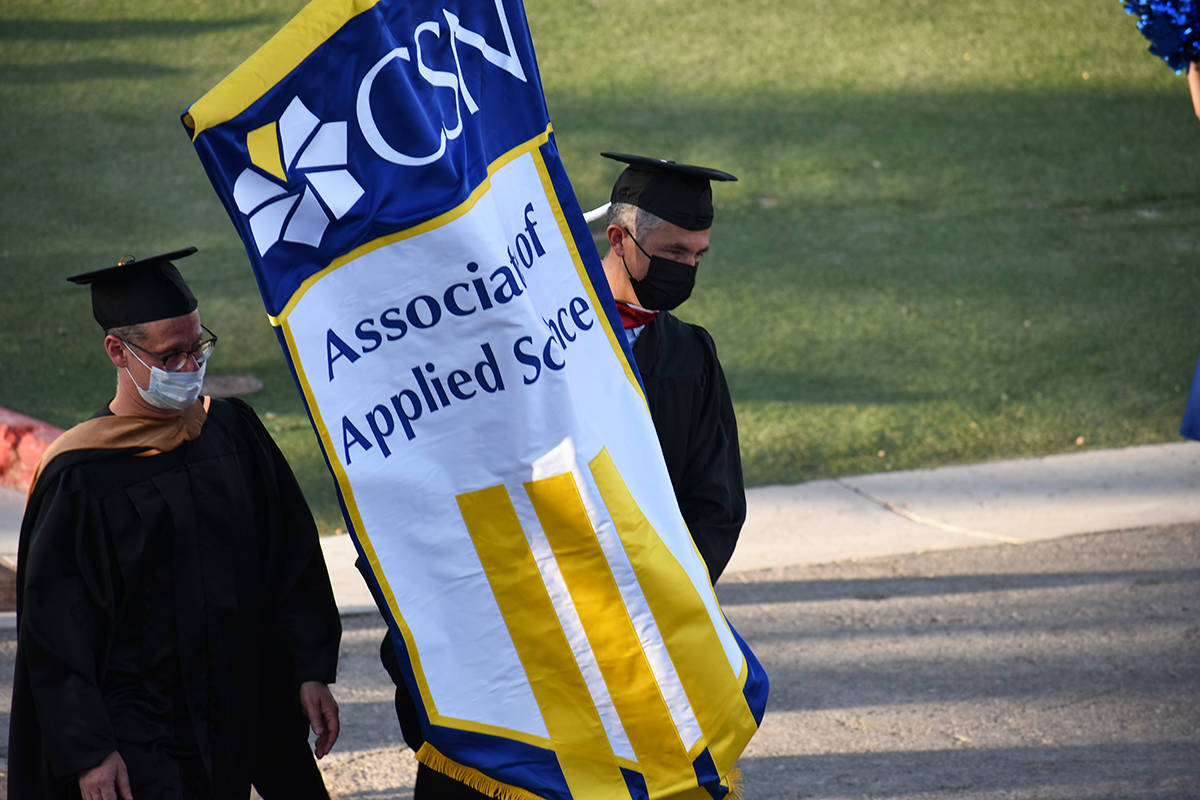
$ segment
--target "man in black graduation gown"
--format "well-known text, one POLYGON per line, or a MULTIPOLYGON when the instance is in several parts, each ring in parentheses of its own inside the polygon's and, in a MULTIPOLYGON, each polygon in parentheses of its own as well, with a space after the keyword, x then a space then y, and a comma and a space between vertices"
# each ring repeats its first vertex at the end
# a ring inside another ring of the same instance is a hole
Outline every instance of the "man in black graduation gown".
POLYGON ((720 170, 637 156, 608 152, 601 154, 628 165, 615 182, 606 219, 606 235, 611 248, 601 261, 641 375, 651 415, 681 512, 714 584, 732 556, 745 516, 746 507, 736 422, 732 403, 713 340, 703 327, 681 321, 670 312, 690 296, 700 260, 709 248, 713 215, 710 180, 731 181, 737 178, 720 170))
POLYGON ((103 345, 119 377, 115 397, 96 416, 66 432, 47 452, 34 479, 20 534, 18 560, 18 644, 10 725, 9 800, 205 798, 246 800, 253 783, 264 798, 329 798, 308 746, 308 727, 317 733, 316 757, 326 754, 339 734, 338 710, 327 685, 334 681, 341 627, 315 525, 290 468, 251 408, 241 401, 201 397, 204 368, 217 340, 201 323, 196 300, 172 262, 195 251, 191 248, 72 277, 91 286, 94 315, 106 333, 103 345))

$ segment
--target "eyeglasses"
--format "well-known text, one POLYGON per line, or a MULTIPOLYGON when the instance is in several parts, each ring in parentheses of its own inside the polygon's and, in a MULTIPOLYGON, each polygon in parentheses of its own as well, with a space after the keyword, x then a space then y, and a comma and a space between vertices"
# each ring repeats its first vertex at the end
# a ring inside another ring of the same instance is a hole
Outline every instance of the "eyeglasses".
POLYGON ((204 363, 211 355, 219 338, 203 325, 201 325, 202 330, 207 336, 201 339, 195 347, 189 350, 173 350, 163 354, 155 353, 123 339, 121 341, 129 347, 135 348, 159 361, 166 372, 177 372, 186 367, 189 359, 193 360, 197 366, 204 363))

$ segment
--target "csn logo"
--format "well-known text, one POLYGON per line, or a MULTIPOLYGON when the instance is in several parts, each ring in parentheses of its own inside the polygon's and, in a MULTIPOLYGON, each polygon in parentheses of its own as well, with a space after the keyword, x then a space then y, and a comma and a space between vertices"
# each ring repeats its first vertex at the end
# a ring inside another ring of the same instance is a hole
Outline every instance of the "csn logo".
MULTIPOLYGON (((448 143, 464 133, 464 115, 477 115, 481 110, 470 84, 482 79, 481 69, 497 69, 523 83, 528 83, 502 0, 494 0, 495 17, 490 26, 504 41, 500 49, 450 11, 442 8, 441 19, 426 20, 413 27, 408 44, 396 47, 379 57, 360 80, 353 105, 357 132, 379 159, 405 167, 425 167, 446 157, 448 143), (397 125, 411 136, 414 129, 435 133, 438 142, 426 142, 427 150, 405 151, 415 143, 397 144, 384 131, 397 125), (383 105, 386 123, 382 129, 375 115, 372 97, 383 105), (463 71, 464 56, 475 50, 475 71, 463 71), (420 100, 413 89, 424 84, 420 100), (436 99, 424 93, 437 91, 436 99)), ((248 132, 246 142, 251 162, 234 181, 233 200, 239 211, 247 217, 260 257, 279 241, 318 247, 332 221, 345 217, 365 192, 347 169, 348 121, 322 122, 296 96, 278 120, 248 132)))
POLYGON ((420 167, 434 163, 445 157, 448 141, 458 139, 464 131, 464 110, 471 115, 479 114, 481 106, 469 87, 472 82, 482 82, 482 71, 463 72, 464 48, 474 50, 481 59, 479 69, 498 69, 522 83, 528 83, 502 0, 495 0, 496 23, 503 39, 503 49, 492 46, 482 33, 467 27, 463 20, 449 10, 442 9, 443 20, 427 20, 413 27, 410 43, 392 49, 376 61, 361 80, 356 96, 355 111, 359 127, 368 145, 381 159, 401 166, 420 167), (408 95, 419 87, 418 79, 441 96, 435 101, 418 103, 403 109, 410 130, 419 128, 437 132, 438 142, 425 152, 406 152, 393 144, 378 123, 372 101, 373 92, 387 99, 383 105, 394 118, 396 98, 408 95), (381 91, 376 89, 376 83, 391 87, 381 91), (390 78, 380 79, 392 67, 390 78), (435 68, 452 64, 453 70, 435 68))
POLYGON ((233 198, 238 209, 247 216, 255 244, 261 257, 279 240, 317 247, 332 220, 343 218, 365 192, 347 169, 347 123, 343 121, 322 123, 296 96, 278 120, 247 133, 247 145, 252 166, 245 168, 234 183, 233 198))

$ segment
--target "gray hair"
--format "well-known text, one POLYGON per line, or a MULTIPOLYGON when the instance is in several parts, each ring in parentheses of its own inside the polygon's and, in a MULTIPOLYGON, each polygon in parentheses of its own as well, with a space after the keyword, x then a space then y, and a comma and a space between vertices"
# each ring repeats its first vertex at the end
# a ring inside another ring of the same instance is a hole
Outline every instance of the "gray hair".
POLYGON ((147 337, 144 325, 140 323, 122 326, 116 326, 111 328, 105 329, 105 336, 110 335, 129 343, 141 345, 147 337))
POLYGON ((606 226, 617 225, 626 229, 638 237, 645 237, 666 224, 665 220, 630 203, 611 203, 606 215, 606 226))

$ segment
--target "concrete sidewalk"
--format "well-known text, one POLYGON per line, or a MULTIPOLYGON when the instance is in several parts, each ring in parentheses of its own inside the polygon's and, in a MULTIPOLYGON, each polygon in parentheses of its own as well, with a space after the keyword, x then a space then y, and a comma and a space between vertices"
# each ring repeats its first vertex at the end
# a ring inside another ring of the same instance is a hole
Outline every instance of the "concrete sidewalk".
MULTIPOLYGON (((748 520, 726 575, 767 567, 798 566, 1000 543, 1019 544, 1081 533, 1200 521, 1200 442, 1184 442, 926 470, 884 473, 748 490, 748 520)), ((349 535, 324 537, 322 541, 338 604, 344 615, 375 611, 375 606, 354 564, 357 553, 349 535)), ((0 488, 0 559, 13 566, 24 496, 16 490, 0 488)), ((0 627, 13 625, 13 614, 0 615, 0 627)))

